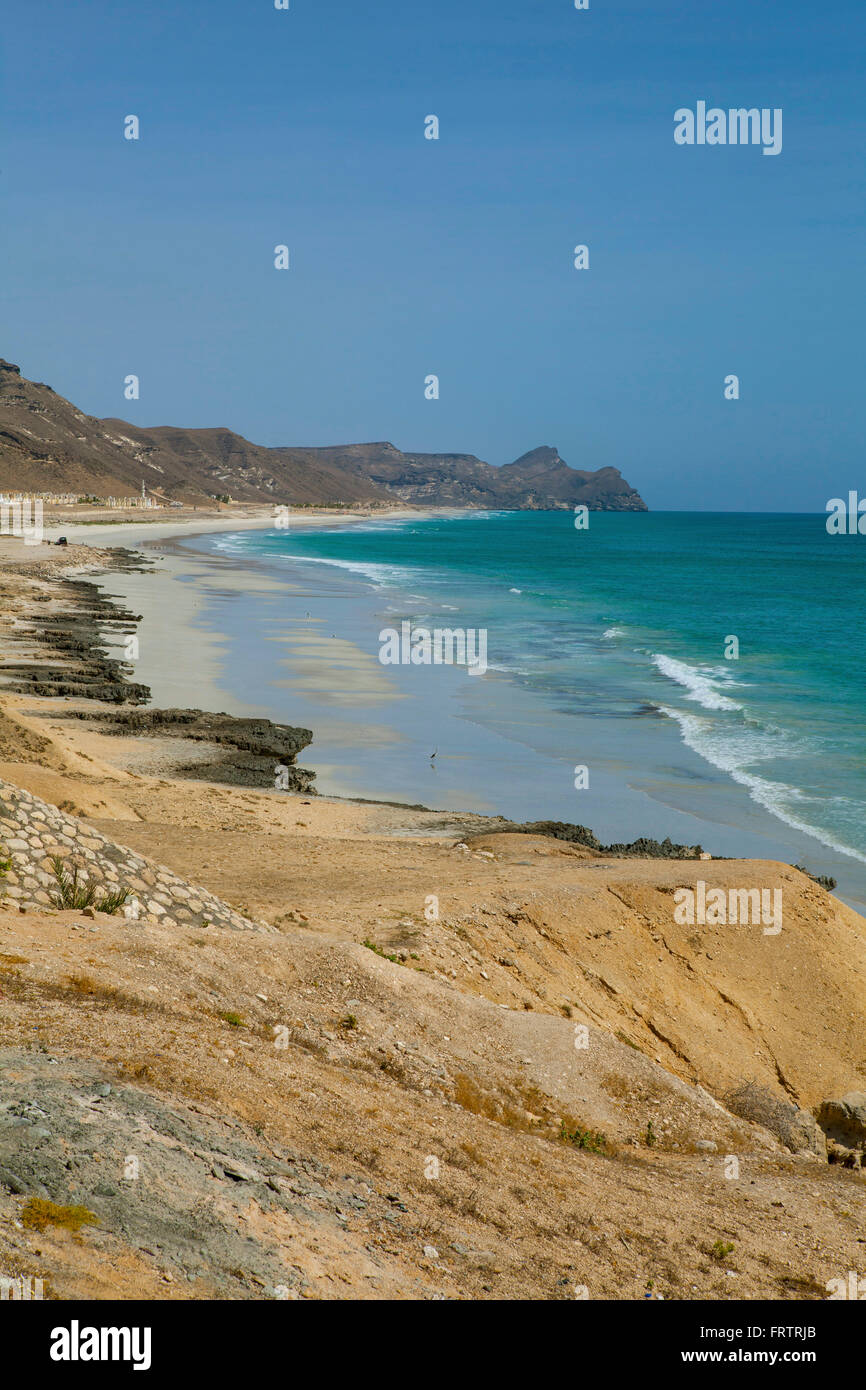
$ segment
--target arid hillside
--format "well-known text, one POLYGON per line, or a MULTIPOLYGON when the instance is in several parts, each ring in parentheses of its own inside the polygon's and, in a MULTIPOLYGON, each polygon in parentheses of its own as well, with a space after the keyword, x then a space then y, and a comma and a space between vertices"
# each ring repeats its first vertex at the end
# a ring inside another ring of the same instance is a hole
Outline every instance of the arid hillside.
POLYGON ((499 469, 470 455, 404 453, 388 442, 327 447, 268 447, 255 444, 229 428, 140 427, 118 418, 99 419, 86 414, 47 385, 23 378, 17 365, 0 359, 0 490, 92 494, 100 497, 137 495, 143 482, 155 497, 199 504, 227 494, 239 501, 304 506, 324 504, 414 505, 495 508, 559 508, 582 504, 597 510, 646 511, 645 503, 615 468, 581 471, 570 468, 552 448, 542 447, 499 469))
POLYGON ((827 1281, 862 1263, 866 1189, 859 1171, 827 1162, 825 1139, 807 1112, 821 1099, 862 1086, 866 949, 861 919, 784 864, 613 860, 544 837, 505 834, 479 819, 227 787, 209 788, 137 771, 146 745, 62 717, 55 703, 7 698, 0 777, 78 820, 85 845, 101 833, 214 893, 248 918, 251 930, 145 922, 9 898, 0 909, 0 1031, 5 1089, 0 1122, 0 1256, 7 1267, 46 1279, 55 1297, 570 1298, 825 1298, 827 1281), (783 932, 675 927, 671 891, 698 878, 783 887, 783 932), (792 1122, 788 1138, 730 1111, 723 1098, 748 1080, 792 1122))

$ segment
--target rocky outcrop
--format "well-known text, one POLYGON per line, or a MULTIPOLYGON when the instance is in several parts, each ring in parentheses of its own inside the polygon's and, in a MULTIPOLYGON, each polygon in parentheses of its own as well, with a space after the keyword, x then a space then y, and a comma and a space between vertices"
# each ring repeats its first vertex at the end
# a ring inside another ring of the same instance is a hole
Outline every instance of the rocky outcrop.
MULTIPOLYGON (((348 1244, 345 1213, 366 1213, 381 1222, 391 1218, 391 1204, 363 1182, 363 1175, 336 1173, 310 1156, 281 1147, 277 1154, 260 1133, 246 1132, 220 1105, 161 1096, 98 1062, 6 1048, 0 1054, 5 1089, 0 1106, 0 1189, 27 1199, 30 1225, 39 1213, 38 1201, 55 1205, 52 1220, 72 1206, 84 1215, 86 1234, 100 1227, 99 1244, 89 1251, 79 1239, 78 1260, 105 1260, 106 1248, 123 1250, 129 1268, 152 1271, 156 1282, 150 1296, 168 1296, 169 1285, 182 1297, 299 1299, 311 1288, 310 1274, 292 1265, 287 1255, 296 1248, 292 1235, 299 1221, 335 1245, 348 1244), (268 1235, 257 1239, 250 1217, 251 1202, 267 1226, 268 1235)), ((412 1297, 413 1281, 407 1276, 398 1287, 402 1297, 412 1297)), ((16 1241, 26 1250, 26 1231, 16 1241)), ((44 1255, 36 1267, 46 1270, 44 1255)), ((50 1275, 43 1295, 49 1297, 50 1275)))
POLYGON ((70 716, 103 724, 107 733, 151 737, 155 735, 224 747, 226 751, 210 759, 180 760, 172 770, 174 775, 209 781, 314 794, 314 772, 295 766, 297 754, 311 743, 314 734, 308 729, 280 724, 261 718, 245 718, 193 709, 138 709, 105 711, 93 710, 70 711, 70 716))
POLYGON ((573 469, 561 458, 556 447, 542 446, 525 454, 515 461, 497 470, 498 489, 505 495, 512 491, 522 499, 520 506, 545 509, 572 507, 581 503, 592 510, 647 511, 646 505, 636 490, 626 483, 618 469, 609 467, 591 471, 573 469))
MULTIPOLYGON (((119 640, 135 635, 139 617, 125 610, 110 596, 102 594, 94 583, 65 577, 60 583, 63 610, 52 607, 47 614, 31 613, 20 640, 25 645, 36 645, 39 659, 4 663, 1 674, 11 690, 34 696, 100 700, 110 703, 143 703, 150 699, 149 687, 128 679, 133 667, 127 662, 110 656, 104 640, 108 632, 119 640)), ((108 551, 113 569, 145 569, 149 563, 123 549, 108 551)))
POLYGON ((647 511, 645 502, 614 467, 585 472, 568 466, 554 447, 542 446, 499 468, 468 454, 403 453, 387 442, 374 445, 353 446, 340 450, 309 450, 307 455, 322 455, 371 479, 405 502, 420 505, 525 510, 557 510, 584 504, 590 510, 647 511))
POLYGON ((827 1137, 829 1160, 850 1167, 861 1167, 866 1159, 866 1092, 849 1092, 839 1099, 825 1099, 816 1110, 816 1119, 827 1137))
POLYGON ((668 838, 662 841, 642 837, 633 842, 604 845, 590 829, 581 825, 554 821, 539 821, 528 823, 505 823, 498 828, 499 832, 545 835, 592 850, 609 857, 675 859, 701 859, 704 854, 701 845, 689 846, 674 843, 668 838))
POLYGON ((823 1159, 827 1158, 827 1143, 823 1132, 810 1112, 794 1106, 794 1112, 791 1117, 787 1136, 785 1141, 792 1152, 798 1153, 802 1152, 811 1153, 823 1159))

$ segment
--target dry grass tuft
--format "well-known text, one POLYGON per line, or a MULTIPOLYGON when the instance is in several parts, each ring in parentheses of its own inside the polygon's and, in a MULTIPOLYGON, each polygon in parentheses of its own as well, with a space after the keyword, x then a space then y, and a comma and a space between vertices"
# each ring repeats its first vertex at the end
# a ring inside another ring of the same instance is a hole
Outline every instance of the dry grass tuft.
POLYGON ((99 1225, 99 1219, 96 1215, 83 1206, 63 1206, 43 1198, 29 1198, 21 1212, 21 1222, 26 1229, 42 1232, 49 1226, 59 1227, 76 1233, 85 1225, 99 1225))
POLYGON ((742 1119, 760 1124, 788 1147, 795 1147, 794 1124, 798 1113, 797 1107, 790 1102, 781 1100, 766 1087, 753 1080, 742 1081, 722 1098, 729 1111, 742 1119))

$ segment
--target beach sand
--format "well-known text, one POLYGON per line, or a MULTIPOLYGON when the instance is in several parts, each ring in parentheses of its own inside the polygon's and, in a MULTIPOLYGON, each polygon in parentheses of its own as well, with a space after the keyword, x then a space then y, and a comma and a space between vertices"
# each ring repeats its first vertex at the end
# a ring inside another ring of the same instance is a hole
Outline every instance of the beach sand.
MULTIPOLYGON (((864 1179, 808 1150, 789 1152, 767 1129, 734 1116, 719 1103, 731 1088, 751 1078, 770 1096, 806 1108, 861 1085, 866 1075, 866 922, 786 863, 615 859, 544 836, 502 833, 501 820, 188 780, 175 775, 173 740, 110 735, 69 716, 87 701, 0 692, 0 778, 78 817, 85 838, 88 826, 207 889, 260 927, 245 933, 156 924, 0 902, 0 1060, 7 1083, 38 1102, 52 1136, 34 1156, 3 1148, 0 1169, 25 1172, 22 1191, 0 1187, 0 1256, 8 1269, 47 1276, 59 1297, 256 1297, 371 1298, 575 1298, 642 1298, 649 1282, 667 1298, 737 1297, 820 1298, 830 1277, 856 1266, 866 1211, 864 1179), (28 1199, 27 1172, 51 1192, 55 1139, 77 1155, 74 1097, 111 1084, 106 1123, 91 1103, 89 1148, 78 1157, 76 1198, 101 1212, 101 1228, 33 1234, 14 1227, 28 1199), (700 878, 711 885, 781 888, 786 906, 783 932, 675 923, 673 891, 700 878), (124 1192, 122 1163, 141 1149, 145 1182, 124 1192), (723 1159, 739 1154, 743 1180, 726 1181, 723 1159), (722 1237, 735 1248, 723 1263, 711 1251, 722 1237), (567 1136, 596 1135, 588 1149, 567 1136)), ((81 576, 88 556, 45 549, 39 565, 7 548, 0 556, 5 602, 0 647, 4 666, 40 652, 31 623, 65 604, 60 565, 81 576)), ((188 659, 190 612, 176 608, 161 658, 169 668, 188 659)), ((218 692, 219 634, 209 634, 209 657, 196 646, 202 706, 218 692)), ((119 573, 106 580, 140 583, 143 595, 152 575, 119 573)))
MULTIPOLYGON (((647 836, 702 846, 713 854, 783 860, 837 880, 841 897, 860 912, 866 909, 866 871, 861 864, 769 813, 744 787, 683 744, 679 726, 659 713, 598 718, 578 700, 567 710, 495 669, 479 680, 456 668, 383 667, 378 660, 380 629, 417 610, 411 597, 377 587, 355 572, 302 560, 278 564, 194 544, 206 530, 259 529, 267 516, 248 515, 241 529, 228 519, 70 532, 70 539, 138 540, 155 565, 152 573, 113 573, 103 587, 141 616, 136 677, 151 687, 157 706, 194 705, 303 726, 315 733, 303 764, 316 774, 319 790, 331 795, 389 800, 523 820, 556 819, 590 825, 605 844, 647 836), (577 794, 574 787, 575 764, 593 762, 591 785, 577 794)), ((298 528, 334 524, 334 516, 302 514, 298 528)), ((371 520, 365 513, 337 518, 342 525, 371 520)), ((111 651, 120 656, 122 640, 105 631, 111 651)), ((394 510, 389 519, 426 514, 394 510)))

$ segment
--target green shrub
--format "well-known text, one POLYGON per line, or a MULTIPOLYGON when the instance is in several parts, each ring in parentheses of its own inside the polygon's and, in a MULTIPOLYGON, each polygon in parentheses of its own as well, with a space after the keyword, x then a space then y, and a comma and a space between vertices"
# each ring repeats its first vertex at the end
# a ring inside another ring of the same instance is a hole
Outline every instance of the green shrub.
POLYGON ((55 904, 62 910, 74 909, 81 910, 87 907, 92 907, 98 911, 114 914, 128 901, 130 895, 129 890, 120 888, 104 891, 98 899, 99 890, 94 881, 82 881, 80 867, 76 864, 70 874, 61 856, 52 856, 51 863, 58 887, 54 895, 55 904))

